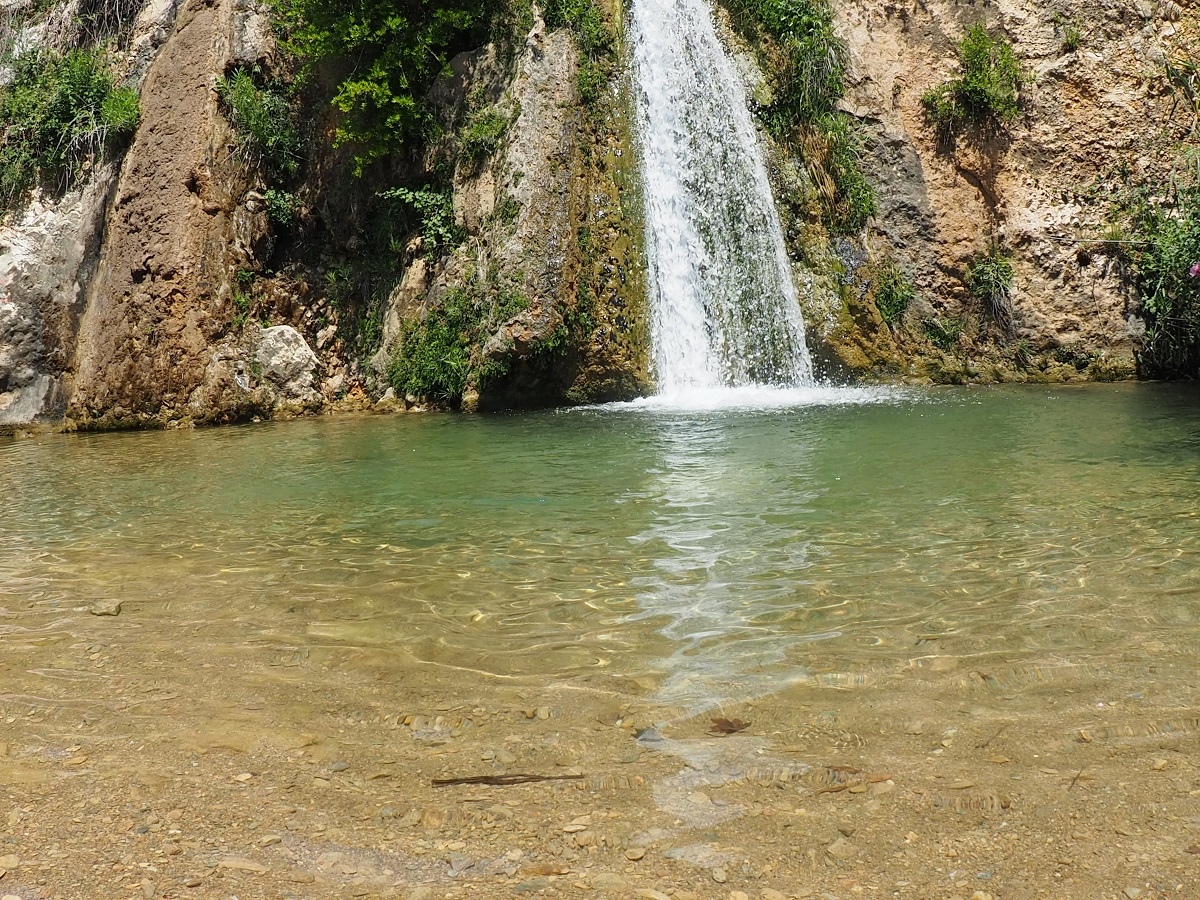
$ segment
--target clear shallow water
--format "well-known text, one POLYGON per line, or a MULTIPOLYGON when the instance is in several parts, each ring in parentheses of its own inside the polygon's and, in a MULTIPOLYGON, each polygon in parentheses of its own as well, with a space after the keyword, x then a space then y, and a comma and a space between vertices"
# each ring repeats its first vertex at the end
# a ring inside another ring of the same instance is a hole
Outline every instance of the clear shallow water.
POLYGON ((1116 690, 1134 690, 1144 653, 1168 654, 1194 678, 1200 637, 1200 394, 1193 387, 1122 386, 916 390, 809 398, 800 405, 748 401, 705 412, 662 403, 495 417, 424 416, 304 421, 207 431, 69 436, 0 442, 0 645, 49 639, 76 609, 100 598, 122 599, 135 617, 176 621, 194 647, 252 644, 366 647, 438 665, 539 682, 598 672, 646 678, 657 701, 694 711, 812 679, 836 686, 875 683, 901 670, 953 661, 1001 673, 1026 666, 1088 668, 1112 675, 1116 690))

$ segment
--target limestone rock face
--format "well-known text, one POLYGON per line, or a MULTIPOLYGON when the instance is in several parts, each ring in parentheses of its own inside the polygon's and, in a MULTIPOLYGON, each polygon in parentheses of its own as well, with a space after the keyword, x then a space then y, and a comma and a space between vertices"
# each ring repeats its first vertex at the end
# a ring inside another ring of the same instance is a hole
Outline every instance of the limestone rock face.
POLYGON ((982 7, 941 0, 905 5, 883 0, 836 0, 837 28, 850 47, 852 78, 843 108, 859 119, 868 136, 864 167, 877 193, 879 210, 866 238, 873 252, 891 254, 912 277, 919 296, 940 315, 958 316, 970 302, 963 283, 967 263, 995 240, 1011 255, 1015 272, 1012 337, 1038 352, 1063 347, 1113 356, 1129 373, 1143 330, 1130 272, 1119 247, 1087 243, 1105 233, 1109 211, 1104 197, 1085 199, 1087 185, 1123 167, 1137 175, 1166 180, 1171 154, 1152 147, 1159 135, 1164 148, 1189 127, 1188 114, 1164 87, 1163 54, 1182 33, 1164 4, 1147 3, 1146 16, 1122 0, 1067 0, 1052 7, 1034 0, 1009 0, 982 7), (940 145, 923 115, 921 96, 957 74, 956 42, 977 21, 1010 42, 1029 76, 1022 117, 994 139, 961 138, 951 146, 940 145), (1085 35, 1076 50, 1064 46, 1062 24, 1071 23, 1085 35))
POLYGON ((314 373, 319 361, 316 355, 300 333, 293 327, 284 325, 262 329, 256 356, 263 378, 276 387, 284 398, 296 400, 309 399, 314 393, 314 373))
POLYGON ((503 148, 492 158, 470 165, 459 165, 454 181, 454 218, 470 237, 448 260, 435 264, 417 256, 400 279, 385 310, 383 347, 371 364, 382 375, 405 322, 418 321, 453 291, 467 291, 483 297, 500 293, 519 296, 522 306, 505 321, 493 322, 472 350, 474 367, 504 373, 483 383, 469 383, 461 404, 464 409, 508 407, 633 398, 649 388, 640 249, 628 211, 632 207, 629 136, 619 102, 588 113, 577 92, 578 51, 566 29, 548 31, 539 17, 511 67, 502 66, 494 46, 459 56, 432 95, 443 111, 482 99, 512 117, 503 148), (591 329, 571 326, 586 318, 591 329))
MULTIPOLYGON (((500 290, 522 301, 504 305, 471 350, 474 379, 464 391, 464 408, 628 399, 649 389, 647 318, 639 236, 636 155, 618 95, 591 109, 578 97, 579 54, 569 34, 538 21, 511 55, 490 46, 460 55, 430 97, 453 112, 444 124, 451 131, 475 108, 498 109, 511 123, 496 153, 455 170, 453 213, 468 240, 453 253, 422 251, 416 232, 398 243, 395 277, 367 316, 330 291, 322 265, 268 220, 267 179, 241 156, 214 86, 233 66, 272 68, 273 39, 267 0, 146 0, 123 49, 121 79, 141 86, 142 123, 122 159, 91 170, 84 185, 55 199, 38 195, 0 221, 0 430, 42 422, 87 428, 216 423, 271 415, 280 410, 369 406, 384 393, 390 357, 403 333, 457 290, 500 290)), ((863 167, 877 194, 879 211, 862 237, 833 241, 806 258, 800 280, 811 332, 833 349, 831 366, 895 374, 922 353, 922 322, 962 322, 977 311, 963 281, 968 263, 995 240, 1012 256, 1015 278, 1010 345, 1062 360, 1047 378, 1130 374, 1144 328, 1128 261, 1116 248, 1092 241, 1106 229, 1107 203, 1087 186, 1121 167, 1138 178, 1166 181, 1171 147, 1192 128, 1189 109, 1172 95, 1162 74, 1172 46, 1200 25, 1196 5, 1118 0, 1006 0, 983 6, 944 1, 833 0, 839 32, 851 50, 850 80, 842 107, 866 132, 863 167), (1023 115, 999 138, 939 145, 921 110, 922 93, 956 75, 956 42, 978 20, 1010 42, 1031 76, 1023 115), (917 289, 906 320, 911 341, 888 329, 855 278, 883 257, 897 261, 917 289), (1064 49, 1063 22, 1077 26, 1083 41, 1064 49), (1079 368, 1081 357, 1105 360, 1106 371, 1079 368)), ((77 45, 79 3, 60 2, 17 36, 19 47, 77 45)), ((333 151, 300 188, 302 229, 335 192, 333 151)), ((330 260, 362 253, 334 220, 354 218, 325 215, 330 260)), ((803 190, 792 159, 772 173, 781 199, 803 190)), ((1006 377, 974 365, 965 344, 950 351, 970 378, 1006 377)), ((766 96, 767 85, 746 65, 749 94, 766 96)), ((402 389, 382 407, 422 403, 402 389)), ((333 117, 315 129, 332 135, 333 117)))
POLYGON ((74 341, 86 301, 85 288, 96 264, 106 210, 115 181, 115 169, 104 166, 88 184, 55 201, 38 197, 11 221, 0 227, 0 425, 14 426, 60 418, 73 381, 74 341))

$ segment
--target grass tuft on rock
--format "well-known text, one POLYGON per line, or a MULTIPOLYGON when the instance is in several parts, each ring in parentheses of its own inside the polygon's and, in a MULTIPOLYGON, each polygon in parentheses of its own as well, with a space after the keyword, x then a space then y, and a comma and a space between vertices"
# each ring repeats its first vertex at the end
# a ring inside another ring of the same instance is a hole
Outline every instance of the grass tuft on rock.
POLYGON ((976 24, 969 29, 958 46, 962 76, 929 90, 921 97, 926 119, 933 125, 941 139, 948 141, 968 127, 974 127, 986 134, 995 134, 1019 116, 1022 87, 1027 79, 1010 44, 1002 39, 991 37, 982 24, 976 24))

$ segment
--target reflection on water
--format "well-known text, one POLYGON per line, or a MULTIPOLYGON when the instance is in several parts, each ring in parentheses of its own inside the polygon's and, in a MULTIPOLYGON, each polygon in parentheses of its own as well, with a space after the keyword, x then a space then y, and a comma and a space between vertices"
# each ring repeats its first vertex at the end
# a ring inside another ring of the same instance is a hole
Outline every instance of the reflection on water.
POLYGON ((748 466, 739 446, 739 432, 722 419, 668 416, 655 423, 659 434, 658 460, 644 489, 637 496, 651 512, 650 526, 632 538, 636 552, 652 561, 655 572, 634 581, 644 612, 630 616, 629 620, 667 618, 660 632, 672 642, 672 654, 660 664, 668 676, 657 694, 662 701, 694 712, 728 699, 751 697, 767 692, 800 673, 797 659, 789 663, 787 650, 802 641, 836 636, 836 632, 816 636, 773 626, 774 613, 802 604, 810 542, 803 524, 816 494, 807 442, 780 428, 769 434, 760 465, 748 466), (781 468, 786 470, 787 491, 777 490, 781 468))
POLYGON ((964 666, 964 688, 1003 679, 1068 667, 1136 676, 1136 662, 1150 652, 1167 655, 1194 675, 1200 636, 1200 405, 1190 389, 1129 385, 1080 389, 1010 389, 908 392, 867 404, 737 405, 711 412, 623 407, 516 416, 309 421, 211 431, 59 437, 0 442, 0 645, 56 638, 74 612, 99 598, 121 599, 138 615, 172 622, 196 646, 367 647, 417 662, 536 682, 602 674, 654 679, 660 701, 694 711, 721 700, 763 694, 798 678, 850 687, 930 667, 964 666))

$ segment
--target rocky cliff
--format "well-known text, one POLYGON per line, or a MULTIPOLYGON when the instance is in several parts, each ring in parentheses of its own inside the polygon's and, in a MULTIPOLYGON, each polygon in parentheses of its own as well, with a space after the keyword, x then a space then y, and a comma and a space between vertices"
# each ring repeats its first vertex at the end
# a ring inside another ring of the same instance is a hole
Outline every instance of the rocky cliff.
POLYGON ((827 264, 807 267, 814 289, 811 316, 837 362, 855 370, 956 381, 1109 379, 1134 376, 1145 331, 1144 312, 1128 257, 1132 237, 1114 219, 1112 188, 1121 180, 1148 186, 1162 199, 1184 147, 1195 147, 1196 92, 1170 63, 1191 60, 1193 79, 1198 13, 1170 2, 1082 2, 908 3, 844 0, 836 5, 836 27, 850 49, 848 89, 840 106, 859 123, 865 136, 862 165, 877 197, 877 211, 860 240, 826 241, 816 256, 827 264), (927 92, 961 72, 955 48, 976 23, 1011 46, 1025 73, 1019 117, 999 132, 941 140, 921 101, 927 92), (1006 320, 1000 323, 969 289, 970 265, 992 250, 1003 254, 1013 270, 1006 320), (873 302, 881 264, 896 263, 911 281, 915 295, 901 321, 884 327, 873 302))
MULTIPOLYGON (((481 409, 627 398, 650 390, 634 146, 626 121, 620 2, 597 7, 613 46, 605 69, 579 31, 531 6, 512 36, 456 54, 426 97, 441 136, 353 178, 335 140, 326 71, 290 87, 310 142, 298 172, 281 181, 239 133, 221 80, 238 71, 262 85, 288 82, 296 73, 272 37, 272 9, 251 0, 153 0, 148 5, 80 0, 54 5, 4 0, 1 83, 12 84, 20 54, 103 45, 119 82, 138 89, 141 122, 128 145, 89 154, 69 179, 37 185, 8 204, 0 227, 0 428, 44 423, 86 428, 208 423, 341 408, 401 410, 439 404, 481 409), (429 184, 444 183, 445 209, 429 184)), ((833 25, 847 49, 847 84, 838 106, 861 136, 860 167, 876 198, 864 229, 839 229, 805 200, 821 190, 816 148, 776 144, 774 170, 815 347, 830 374, 938 380, 1069 380, 1133 376, 1145 326, 1141 301, 1105 183, 1119 177, 1167 183, 1181 143, 1195 140, 1196 72, 1170 65, 1193 52, 1198 13, 1167 0, 966 3, 838 0, 833 25), (1019 117, 1001 131, 947 142, 931 124, 922 97, 958 72, 957 46, 977 22, 1011 45, 1026 74, 1019 117), (970 288, 971 267, 988 253, 1003 254, 1012 275, 1001 319, 970 288), (892 308, 881 297, 888 277, 907 284, 904 307, 892 308)), ((771 91, 773 55, 727 21, 727 38, 745 64, 748 103, 771 91)))
MULTIPOLYGON (((589 103, 580 101, 579 53, 568 28, 550 29, 532 13, 510 45, 489 44, 454 57, 427 100, 447 138, 419 153, 353 177, 347 153, 333 147, 333 125, 318 73, 304 112, 313 112, 307 155, 292 193, 276 189, 268 163, 237 132, 234 111, 222 97, 223 80, 233 72, 278 73, 287 66, 272 38, 270 9, 245 0, 194 0, 118 9, 125 20, 110 41, 114 69, 141 92, 141 124, 127 150, 87 158, 88 174, 64 188, 44 185, 10 204, 0 228, 0 427, 54 422, 78 429, 203 424, 341 408, 398 410, 436 405, 491 408, 633 397, 648 389, 636 214, 622 101, 607 76, 589 103), (406 390, 394 375, 396 354, 453 305, 469 308, 456 390, 406 390), (441 241, 429 237, 429 215, 406 215, 384 235, 378 220, 397 217, 379 189, 429 180, 445 172, 449 157, 450 204, 441 241), (457 132, 482 116, 505 121, 482 152, 461 152, 457 132), (272 204, 282 195, 296 208, 282 217, 272 204)), ((9 22, 20 44, 54 56, 86 43, 77 4, 42 15, 27 2, 9 22)), ((621 10, 612 8, 606 26, 617 36, 621 10)))

